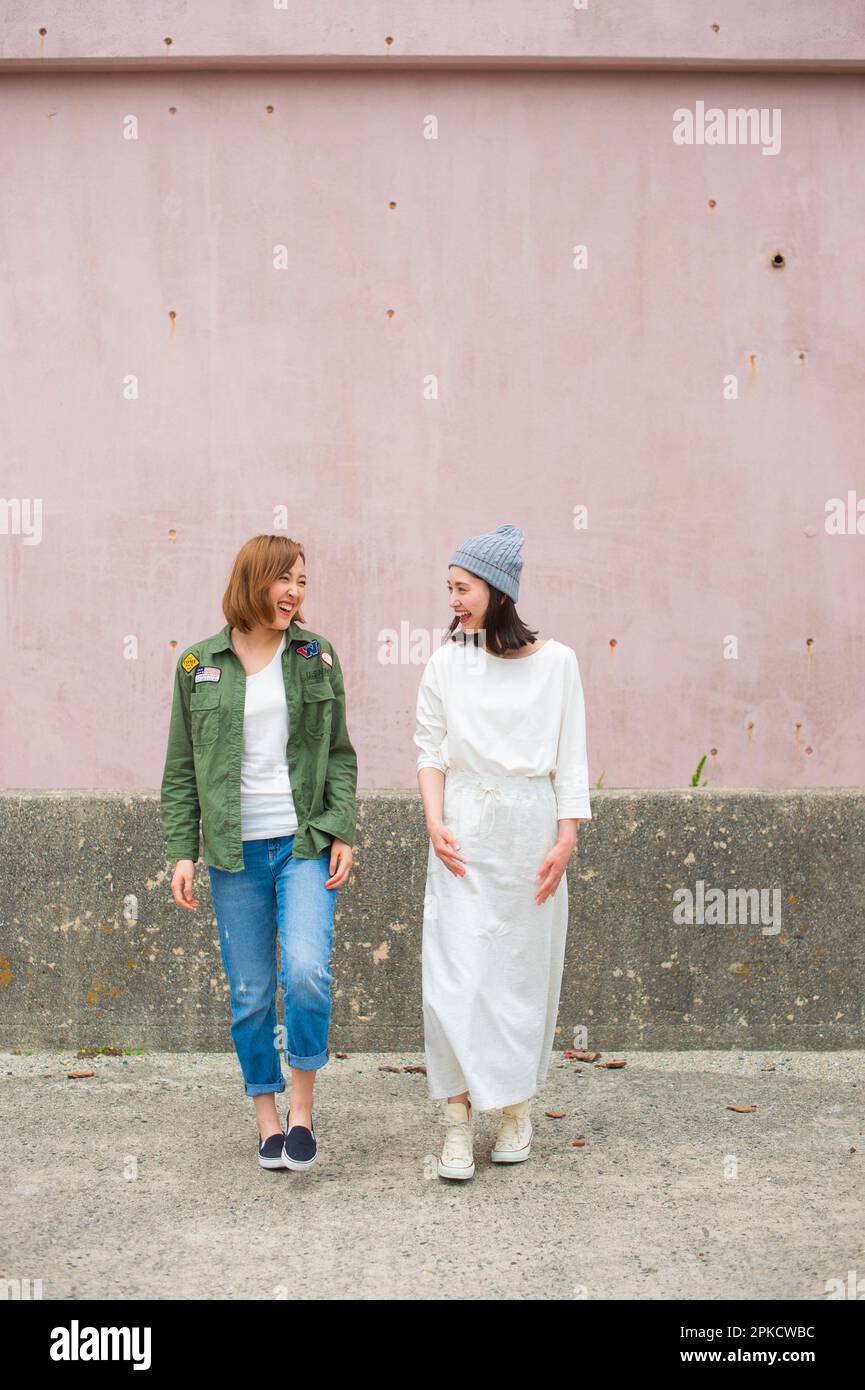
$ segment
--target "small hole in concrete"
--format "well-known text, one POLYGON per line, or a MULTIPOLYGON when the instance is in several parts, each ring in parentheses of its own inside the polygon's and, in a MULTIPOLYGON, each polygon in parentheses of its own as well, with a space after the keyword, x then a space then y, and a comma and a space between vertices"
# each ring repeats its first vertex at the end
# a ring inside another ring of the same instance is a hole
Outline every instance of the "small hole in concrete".
POLYGON ((169 112, 169 114, 173 114, 172 115, 176 114, 177 108, 173 106, 172 106, 168 108, 169 112))
POLYGON ((267 114, 273 114, 274 110, 274 109, 273 105, 268 105, 267 104, 266 109, 267 114))
POLYGON ((169 317, 173 322, 176 318, 176 313, 173 309, 169 311, 169 317))
POLYGON ((711 26, 713 33, 718 33, 720 30, 720 24, 715 23, 711 26))
POLYGON ((783 255, 779 250, 773 255, 771 263, 774 268, 783 268, 785 264, 785 259, 783 255))
POLYGON ((177 534, 175 529, 170 529, 168 533, 168 537, 172 541, 176 539, 176 534, 177 534))
POLYGON ((47 35, 47 28, 41 26, 39 30, 39 35, 43 37, 47 35))
POLYGON ((392 45, 394 41, 392 36, 386 36, 385 41, 386 45, 392 45))
POLYGON ((171 46, 173 41, 171 37, 165 37, 163 42, 165 46, 171 46))
POLYGON ((386 312, 388 318, 393 318, 394 316, 395 311, 392 309, 388 309, 386 312))
POLYGON ((612 651, 617 645, 617 639, 610 639, 609 644, 612 651))
POLYGON ((390 201, 388 205, 389 209, 391 210, 395 210, 397 206, 396 202, 394 201, 390 201))
POLYGON ((713 209, 717 206, 715 198, 708 201, 708 206, 713 209))

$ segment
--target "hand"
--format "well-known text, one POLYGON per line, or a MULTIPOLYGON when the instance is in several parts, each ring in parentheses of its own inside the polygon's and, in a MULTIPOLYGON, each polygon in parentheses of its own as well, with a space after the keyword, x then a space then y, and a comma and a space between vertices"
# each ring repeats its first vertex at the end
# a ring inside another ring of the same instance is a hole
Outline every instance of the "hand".
POLYGON ((435 853, 438 858, 453 875, 460 877, 465 876, 466 870, 460 869, 458 865, 466 863, 464 857, 458 853, 460 847, 455 835, 443 824, 437 824, 430 828, 428 833, 435 853))
POLYGON ((175 901, 177 905, 188 910, 195 910, 199 905, 199 900, 192 897, 195 867, 191 859, 177 861, 171 884, 171 890, 175 901))
POLYGON ((557 890, 573 848, 573 842, 570 838, 566 840, 559 840, 547 855, 535 877, 542 880, 535 896, 536 901, 540 906, 557 890))
POLYGON ((344 885, 348 878, 353 864, 353 855, 351 847, 346 843, 334 837, 331 844, 329 867, 330 876, 325 884, 326 888, 336 889, 344 885))

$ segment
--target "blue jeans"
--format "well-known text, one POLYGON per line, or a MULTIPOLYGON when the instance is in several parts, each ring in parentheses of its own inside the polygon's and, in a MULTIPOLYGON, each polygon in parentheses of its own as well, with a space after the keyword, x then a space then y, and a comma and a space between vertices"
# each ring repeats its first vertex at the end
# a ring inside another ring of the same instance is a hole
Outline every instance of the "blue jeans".
POLYGON ((280 1055, 283 1049, 291 1067, 307 1070, 319 1069, 328 1062, 327 1042, 330 1024, 332 975, 329 969, 337 889, 328 889, 330 847, 315 859, 292 858, 294 835, 243 841, 244 871, 230 872, 208 866, 223 962, 230 986, 231 1032, 248 1096, 285 1091, 280 1055), (276 934, 280 938, 285 1034, 276 1024, 276 934))

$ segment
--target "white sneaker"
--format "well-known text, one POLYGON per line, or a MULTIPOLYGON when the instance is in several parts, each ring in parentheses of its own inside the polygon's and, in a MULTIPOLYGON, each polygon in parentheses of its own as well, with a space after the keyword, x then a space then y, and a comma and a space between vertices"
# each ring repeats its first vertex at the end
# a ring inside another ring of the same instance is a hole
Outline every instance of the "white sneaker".
POLYGON ((530 1116, 530 1100, 524 1101, 504 1107, 494 1146, 490 1154, 491 1162, 512 1163, 524 1161, 530 1156, 533 1131, 530 1116))
POLYGON ((473 1113, 470 1101, 467 1106, 464 1102, 447 1102, 444 1107, 445 1121, 447 1127, 441 1155, 438 1161, 438 1175, 445 1178, 468 1179, 473 1177, 475 1170, 473 1158, 473 1113))

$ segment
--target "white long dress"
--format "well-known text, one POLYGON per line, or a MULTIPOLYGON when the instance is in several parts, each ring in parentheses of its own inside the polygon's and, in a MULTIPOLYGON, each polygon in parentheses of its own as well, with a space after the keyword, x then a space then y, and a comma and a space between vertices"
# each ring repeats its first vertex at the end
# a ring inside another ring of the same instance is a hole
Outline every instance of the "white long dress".
POLYGON ((429 843, 422 935, 422 991, 428 1088, 433 1100, 468 1091, 476 1111, 495 1109, 533 1097, 547 1077, 558 1011, 568 922, 567 873, 555 893, 540 905, 535 901, 540 865, 557 839, 559 818, 591 818, 583 695, 577 658, 573 649, 550 638, 530 656, 499 658, 459 636, 436 650, 425 666, 418 693, 416 719, 417 768, 435 766, 445 774, 443 820, 457 834, 466 874, 458 878, 440 862, 429 843))

